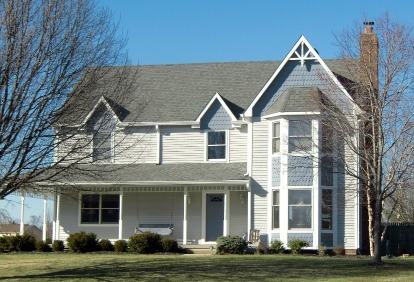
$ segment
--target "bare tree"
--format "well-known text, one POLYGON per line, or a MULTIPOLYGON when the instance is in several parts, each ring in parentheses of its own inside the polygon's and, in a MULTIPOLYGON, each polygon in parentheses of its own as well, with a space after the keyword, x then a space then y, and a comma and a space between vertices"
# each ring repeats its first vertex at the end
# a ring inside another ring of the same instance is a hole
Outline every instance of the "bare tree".
POLYGON ((345 113, 329 103, 324 106, 323 126, 334 129, 337 137, 336 149, 338 153, 336 161, 343 166, 343 170, 336 171, 358 179, 360 186, 360 196, 367 211, 370 251, 375 263, 381 263, 381 254, 383 211, 385 201, 394 195, 401 186, 396 184, 407 180, 410 176, 410 169, 413 164, 414 143, 413 132, 414 113, 412 109, 414 105, 413 87, 414 79, 414 44, 413 27, 398 23, 385 14, 377 19, 374 33, 373 28, 373 22, 365 22, 365 28, 363 32, 358 25, 346 31, 336 37, 341 53, 341 59, 355 77, 351 80, 342 80, 362 111, 358 116, 358 121, 354 120, 355 112, 345 113))
MULTIPOLYGON (((0 199, 4 199, 7 195, 27 186, 47 168, 54 167, 64 168, 58 165, 63 162, 74 163, 73 153, 91 145, 91 138, 86 142, 79 142, 64 154, 53 154, 56 148, 79 133, 80 127, 64 127, 74 122, 74 117, 85 116, 85 109, 90 111, 100 98, 107 94, 118 102, 112 106, 121 108, 122 99, 114 99, 114 94, 122 98, 125 91, 129 91, 134 84, 134 71, 125 66, 128 61, 124 51, 125 41, 118 33, 117 25, 113 22, 111 13, 107 10, 98 7, 95 0, 70 0, 66 1, 54 0, 0 0, 0 179, 0 199), (110 87, 101 87, 111 80, 110 87), (107 66, 124 66, 115 68, 107 66)), ((113 103, 108 97, 107 102, 113 103)))
POLYGON ((0 225, 3 224, 8 224, 13 223, 13 220, 10 215, 6 209, 0 209, 0 225))

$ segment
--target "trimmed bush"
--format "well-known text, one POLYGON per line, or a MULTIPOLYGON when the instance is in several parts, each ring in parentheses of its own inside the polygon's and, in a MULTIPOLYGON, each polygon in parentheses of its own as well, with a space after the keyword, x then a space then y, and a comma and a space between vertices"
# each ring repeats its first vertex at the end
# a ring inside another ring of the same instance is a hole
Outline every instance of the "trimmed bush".
POLYGON ((114 245, 114 248, 115 252, 126 252, 128 247, 128 245, 126 241, 124 240, 117 240, 114 245))
POLYGON ((247 248, 247 243, 242 237, 238 236, 233 236, 227 235, 229 236, 223 236, 218 238, 216 247, 217 249, 217 254, 244 254, 247 248))
POLYGON ((8 241, 7 237, 9 236, 3 236, 1 237, 0 238, 0 252, 4 252, 4 251, 8 250, 8 241))
POLYGON ((132 252, 143 254, 152 254, 162 250, 161 240, 161 236, 159 234, 148 232, 143 232, 145 233, 136 234, 130 237, 128 242, 129 250, 132 252))
POLYGON ((43 252, 50 252, 51 250, 50 246, 49 245, 46 241, 39 240, 35 242, 35 245, 36 251, 43 252))
POLYGON ((279 240, 272 240, 269 247, 269 253, 272 254, 278 254, 283 252, 284 250, 283 242, 279 240))
POLYGON ((110 240, 104 239, 103 239, 99 241, 99 249, 102 251, 114 251, 114 247, 110 240))
POLYGON ((96 234, 92 232, 87 233, 83 231, 81 231, 76 233, 70 234, 67 240, 69 249, 74 252, 76 253, 80 253, 91 252, 96 251, 98 248, 98 242, 96 238, 96 234))
POLYGON ((178 242, 176 240, 169 238, 163 238, 161 241, 162 248, 163 252, 169 252, 173 253, 178 252, 178 242))
POLYGON ((26 234, 25 234, 21 236, 20 241, 18 245, 18 250, 24 252, 30 252, 35 250, 36 248, 36 240, 34 236, 26 234))
POLYGON ((52 247, 52 251, 57 252, 62 252, 64 249, 64 242, 61 240, 55 240, 54 242, 53 240, 52 247))
POLYGON ((301 239, 293 239, 288 242, 288 246, 292 251, 293 254, 299 254, 304 247, 308 247, 309 245, 310 244, 306 241, 301 239))

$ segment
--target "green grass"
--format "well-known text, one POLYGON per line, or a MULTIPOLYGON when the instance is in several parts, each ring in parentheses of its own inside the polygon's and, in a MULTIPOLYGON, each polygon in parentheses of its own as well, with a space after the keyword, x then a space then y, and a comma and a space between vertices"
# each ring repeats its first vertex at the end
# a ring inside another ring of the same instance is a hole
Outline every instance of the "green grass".
POLYGON ((61 280, 70 281, 86 280, 119 281, 133 280, 144 281, 408 281, 414 277, 414 258, 402 258, 384 259, 384 265, 379 267, 372 264, 370 258, 350 257, 331 257, 280 255, 246 255, 242 256, 230 255, 225 256, 213 255, 209 256, 189 255, 142 255, 126 254, 122 255, 110 254, 0 254, 0 281, 57 281, 61 280))

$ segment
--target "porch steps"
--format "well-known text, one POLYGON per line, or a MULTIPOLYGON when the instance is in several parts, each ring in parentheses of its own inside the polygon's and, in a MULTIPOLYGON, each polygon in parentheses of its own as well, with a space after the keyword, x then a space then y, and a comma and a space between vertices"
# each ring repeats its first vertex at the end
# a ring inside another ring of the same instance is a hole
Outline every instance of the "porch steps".
POLYGON ((192 244, 188 244, 186 245, 181 245, 181 247, 187 250, 188 250, 189 253, 194 254, 199 254, 208 255, 215 254, 216 252, 216 247, 213 245, 204 245, 192 244))

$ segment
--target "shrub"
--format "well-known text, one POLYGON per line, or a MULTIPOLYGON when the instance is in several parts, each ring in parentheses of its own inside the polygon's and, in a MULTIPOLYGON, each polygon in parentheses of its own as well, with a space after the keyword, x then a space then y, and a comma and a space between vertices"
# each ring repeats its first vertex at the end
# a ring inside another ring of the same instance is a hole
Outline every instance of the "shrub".
POLYGON ((74 252, 79 253, 91 252, 96 251, 98 247, 98 243, 96 238, 96 234, 92 232, 87 233, 83 231, 81 231, 76 233, 70 234, 67 240, 69 249, 74 252))
POLYGON ((4 251, 8 250, 8 241, 7 237, 9 236, 3 236, 1 237, 0 238, 0 252, 4 252, 4 251))
POLYGON ((55 252, 62 252, 64 249, 64 242, 61 240, 55 240, 54 242, 53 240, 52 246, 52 250, 55 252))
POLYGON ((99 249, 102 251, 114 251, 114 247, 110 240, 104 239, 103 239, 99 241, 99 249))
POLYGON ((20 237, 20 242, 18 243, 18 247, 17 247, 19 251, 26 252, 34 251, 36 248, 36 240, 34 236, 26 234, 25 234, 20 237))
POLYGON ((142 254, 150 254, 155 253, 161 250, 162 250, 161 241, 161 237, 159 234, 148 232, 143 232, 145 233, 136 234, 130 237, 128 242, 129 250, 132 252, 134 252, 142 254))
POLYGON ((47 238, 45 242, 48 244, 52 244, 52 239, 51 238, 47 238))
POLYGON ((247 243, 242 237, 238 236, 233 236, 227 235, 229 236, 223 236, 218 238, 216 247, 217 249, 217 254, 244 254, 247 248, 247 243))
POLYGON ((178 242, 176 240, 169 238, 163 238, 161 241, 162 248, 163 252, 178 252, 178 242))
POLYGON ((322 243, 318 248, 318 255, 321 256, 326 256, 328 252, 327 253, 327 249, 322 243))
POLYGON ((338 245, 334 247, 333 251, 335 255, 345 255, 345 250, 344 246, 338 245))
POLYGON ((16 235, 14 236, 5 236, 6 240, 6 244, 5 245, 7 250, 11 251, 15 251, 16 252, 20 250, 19 246, 22 237, 20 235, 16 235))
POLYGON ((278 254, 283 252, 284 250, 283 242, 279 240, 272 240, 270 244, 269 251, 270 254, 278 254))
POLYGON ((43 252, 50 252, 51 250, 50 246, 49 245, 46 241, 39 240, 35 242, 35 245, 36 251, 43 252))
POLYGON ((308 245, 310 244, 306 241, 301 239, 293 239, 288 242, 288 246, 292 251, 293 254, 299 254, 301 252, 302 248, 310 246, 308 245))
POLYGON ((115 242, 114 246, 114 250, 117 252, 126 252, 127 250, 127 246, 128 248, 127 242, 124 240, 119 240, 115 242))

